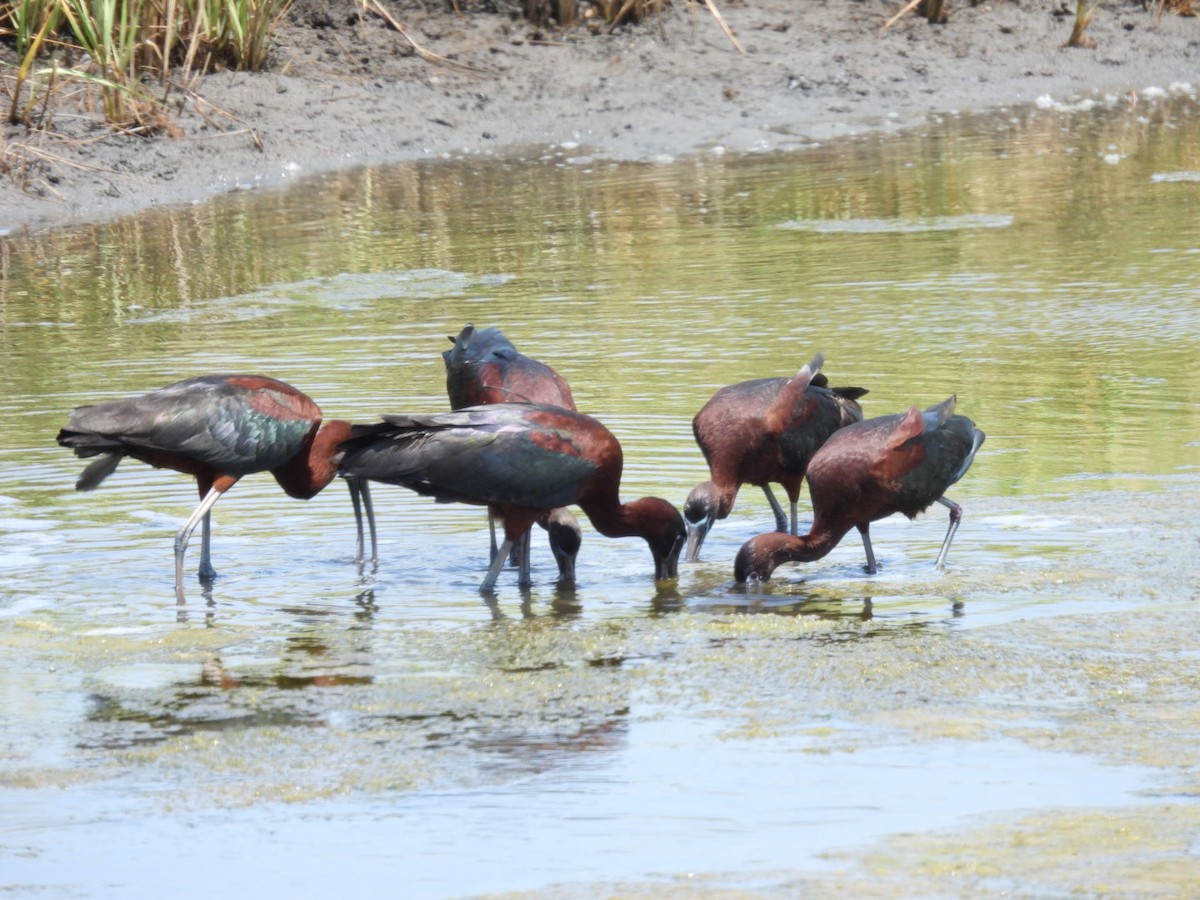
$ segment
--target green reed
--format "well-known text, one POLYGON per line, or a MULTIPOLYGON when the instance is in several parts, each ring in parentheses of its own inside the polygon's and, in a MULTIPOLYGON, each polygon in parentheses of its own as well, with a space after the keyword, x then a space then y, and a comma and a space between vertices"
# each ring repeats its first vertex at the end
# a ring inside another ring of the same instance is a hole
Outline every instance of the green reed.
POLYGON ((170 78, 184 79, 219 65, 253 71, 266 66, 272 32, 292 0, 0 0, 0 36, 11 35, 19 61, 6 86, 12 98, 9 113, 10 122, 32 125, 33 111, 49 92, 66 83, 81 82, 100 91, 106 122, 123 127, 142 126, 161 115, 167 88, 159 95, 151 94, 151 83, 167 84, 170 78), (35 76, 45 78, 38 97, 32 87, 24 96, 23 89, 35 76), (61 63, 61 59, 78 61, 75 65, 61 63))
POLYGON ((122 0, 62 0, 60 7, 64 18, 69 24, 72 38, 78 48, 89 56, 97 72, 69 69, 66 73, 83 79, 100 88, 105 117, 108 122, 123 126, 131 124, 137 117, 133 110, 139 86, 134 61, 141 38, 141 30, 138 26, 132 5, 122 0))
POLYGON ((291 0, 181 0, 191 26, 182 37, 183 41, 206 54, 213 60, 240 70, 260 70, 267 64, 271 37, 275 27, 290 5, 291 0))

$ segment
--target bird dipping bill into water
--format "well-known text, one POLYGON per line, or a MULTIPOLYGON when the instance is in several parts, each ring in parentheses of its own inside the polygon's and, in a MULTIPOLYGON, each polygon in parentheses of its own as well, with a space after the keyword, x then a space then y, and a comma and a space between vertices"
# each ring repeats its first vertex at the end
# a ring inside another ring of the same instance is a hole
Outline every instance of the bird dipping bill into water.
POLYGON ((854 424, 836 432, 810 460, 807 475, 815 517, 809 534, 800 536, 771 533, 755 536, 741 547, 735 561, 735 581, 768 580, 775 569, 783 563, 813 561, 826 556, 852 527, 860 530, 870 573, 877 569, 869 534, 869 524, 899 511, 911 519, 937 501, 949 509, 949 527, 935 566, 941 570, 962 516, 962 508, 945 496, 945 492, 968 471, 985 436, 968 417, 953 414, 956 400, 955 396, 922 412, 913 406, 906 413, 882 416, 854 424))
MULTIPOLYGON (((317 404, 303 392, 281 381, 258 375, 211 375, 187 379, 149 393, 76 408, 57 437, 58 443, 74 450, 78 457, 100 457, 86 467, 75 485, 78 491, 93 490, 127 457, 196 477, 201 501, 175 537, 175 580, 177 601, 184 602, 183 579, 184 550, 196 525, 203 521, 200 577, 207 581, 215 576, 210 557, 210 512, 216 501, 244 475, 269 470, 289 497, 311 499, 338 475, 339 444, 351 435, 351 424, 338 420, 324 420, 317 404)), ((367 484, 348 478, 358 529, 358 560, 362 562, 364 547, 361 507, 365 508, 372 546, 372 559, 376 558, 376 531, 367 484)))
MULTIPOLYGON (((576 410, 575 404, 568 384, 552 367, 519 352, 498 328, 476 329, 473 324, 467 324, 457 337, 448 338, 455 345, 442 353, 446 369, 447 392, 453 409, 495 403, 540 403, 576 410)), ((560 507, 538 517, 538 524, 548 532, 550 548, 559 568, 560 584, 574 583, 576 558, 581 545, 581 531, 578 521, 568 509, 560 507)), ((515 549, 518 565, 528 568, 530 548, 527 532, 515 549)), ((494 514, 489 511, 493 559, 498 550, 495 539, 494 514)))
POLYGON ((857 399, 868 392, 862 388, 829 388, 826 377, 820 372, 824 357, 819 353, 794 376, 744 381, 718 390, 693 419, 693 432, 709 466, 710 478, 691 491, 682 510, 688 530, 687 560, 696 561, 705 538, 715 521, 729 516, 742 483, 761 487, 775 514, 777 531, 796 534, 798 496, 811 457, 835 431, 863 418, 857 399), (790 502, 790 522, 771 490, 770 482, 782 484, 790 502))
MULTIPOLYGON (((609 537, 641 536, 650 547, 657 580, 676 578, 678 557, 686 534, 681 514, 665 500, 649 496, 623 505, 618 497, 624 457, 619 442, 598 420, 575 411, 542 404, 496 404, 465 408, 451 413, 420 415, 387 415, 381 424, 355 427, 355 437, 343 444, 342 472, 356 477, 400 485, 443 502, 458 502, 488 506, 498 514, 504 524, 504 540, 479 589, 491 592, 511 548, 543 513, 568 505, 579 505, 600 533, 609 537)), ((523 566, 518 578, 522 586, 529 585, 529 569, 523 566)))

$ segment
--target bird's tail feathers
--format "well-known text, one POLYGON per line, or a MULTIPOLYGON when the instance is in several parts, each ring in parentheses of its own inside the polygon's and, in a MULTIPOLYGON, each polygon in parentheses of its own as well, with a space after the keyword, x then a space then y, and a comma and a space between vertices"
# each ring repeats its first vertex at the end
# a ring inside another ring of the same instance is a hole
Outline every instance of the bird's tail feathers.
POLYGON ((76 491, 87 491, 94 490, 104 480, 115 471, 123 458, 123 454, 117 453, 106 453, 101 455, 85 468, 76 483, 76 491))
POLYGON ((984 441, 986 436, 984 432, 976 428, 973 432, 972 447, 953 476, 952 484, 957 483, 970 468, 977 452, 984 441))

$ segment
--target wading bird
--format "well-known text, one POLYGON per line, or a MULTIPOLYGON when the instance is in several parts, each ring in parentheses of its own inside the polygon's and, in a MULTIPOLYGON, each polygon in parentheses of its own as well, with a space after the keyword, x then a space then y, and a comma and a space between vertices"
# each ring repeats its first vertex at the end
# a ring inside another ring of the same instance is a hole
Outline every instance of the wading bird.
POLYGON ((709 466, 711 479, 692 489, 682 509, 688 530, 686 560, 697 561, 704 539, 716 520, 729 516, 742 483, 761 487, 775 515, 777 531, 796 534, 798 496, 811 457, 836 430, 862 419, 862 410, 856 399, 868 393, 864 388, 829 388, 827 380, 820 372, 824 357, 819 354, 792 378, 780 377, 746 381, 719 389, 693 419, 693 433, 709 466), (790 503, 790 522, 770 488, 770 482, 782 484, 790 503))
MULTIPOLYGON (((338 420, 323 420, 321 410, 309 396, 282 381, 255 375, 212 375, 188 379, 145 394, 76 408, 57 437, 58 444, 71 448, 80 457, 100 457, 86 467, 75 485, 78 491, 94 490, 127 457, 196 477, 201 501, 175 537, 175 580, 177 601, 184 602, 183 581, 184 552, 194 528, 203 521, 199 576, 204 581, 215 577, 210 554, 211 508, 244 475, 269 470, 289 497, 311 499, 338 474, 339 444, 351 436, 351 424, 338 420)), ((357 520, 359 563, 364 558, 362 508, 366 511, 372 547, 372 560, 376 558, 376 531, 367 483, 347 478, 357 520)))
MULTIPOLYGON (((600 533, 609 537, 641 536, 650 547, 657 580, 674 578, 686 533, 681 514, 665 500, 649 496, 623 505, 618 497, 624 457, 619 442, 598 420, 577 412, 543 404, 495 404, 430 415, 386 415, 382 424, 355 427, 355 437, 343 444, 342 470, 344 474, 406 487, 442 502, 458 502, 488 506, 502 519, 505 537, 479 589, 491 592, 511 548, 543 513, 569 505, 579 505, 600 533)), ((528 565, 521 566, 519 584, 529 585, 528 565)))
MULTIPOLYGON (((452 409, 495 403, 540 403, 576 410, 568 384, 552 367, 519 352, 498 328, 476 329, 473 324, 467 324, 456 338, 449 337, 455 347, 442 353, 445 364, 447 389, 452 409)), ((569 584, 575 581, 575 562, 581 543, 581 529, 575 516, 566 508, 557 508, 539 517, 538 524, 548 532, 549 545, 558 565, 560 583, 569 584)), ((529 567, 530 546, 527 534, 513 550, 518 565, 529 567)), ((489 509, 489 525, 493 559, 498 550, 495 537, 494 512, 489 509)))
POLYGON ((447 391, 453 409, 496 403, 541 403, 575 410, 576 406, 567 382, 551 367, 519 352, 498 328, 476 329, 473 324, 467 324, 456 338, 450 337, 453 348, 442 353, 447 373, 447 391))
POLYGON ((941 570, 962 516, 962 508, 943 494, 966 473, 986 435, 967 417, 953 414, 957 398, 953 397, 922 412, 913 406, 906 413, 881 416, 838 430, 811 459, 807 475, 815 518, 808 535, 762 534, 750 539, 741 547, 735 561, 735 581, 768 580, 775 569, 783 563, 812 561, 826 556, 853 526, 860 530, 866 555, 866 571, 875 573, 876 563, 869 536, 869 524, 899 511, 911 519, 937 501, 949 509, 949 527, 935 566, 941 570))

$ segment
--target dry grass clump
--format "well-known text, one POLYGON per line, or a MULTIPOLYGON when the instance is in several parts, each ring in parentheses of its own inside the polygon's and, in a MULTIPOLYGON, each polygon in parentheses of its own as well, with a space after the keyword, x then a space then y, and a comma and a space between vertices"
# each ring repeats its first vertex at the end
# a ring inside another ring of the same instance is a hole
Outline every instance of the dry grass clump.
POLYGON ((1184 17, 1194 17, 1198 14, 1194 11, 1193 0, 1160 0, 1159 7, 1159 15, 1165 10, 1184 17))
POLYGON ((540 27, 555 25, 566 28, 584 21, 592 21, 612 26, 645 21, 662 12, 668 0, 524 0, 524 15, 534 25, 540 27))
MULTIPOLYGON (((881 31, 887 31, 899 20, 911 13, 915 12, 932 24, 945 24, 949 21, 951 12, 945 0, 907 0, 884 24, 881 31)), ((1072 32, 1062 46, 1067 47, 1093 48, 1097 44, 1083 33, 1104 0, 1075 0, 1075 6, 1072 32)), ((1135 0, 1143 10, 1148 9, 1148 2, 1156 2, 1156 20, 1166 12, 1185 17, 1196 16, 1192 0, 1135 0)), ((1070 14, 1065 0, 1060 7, 1061 12, 1070 14)), ((1055 15, 1061 14, 1056 10, 1055 15)))
MULTIPOLYGON (((1085 30, 1104 0, 1076 0, 1076 5, 1071 34, 1064 43, 1063 47, 1092 49, 1097 46, 1095 41, 1085 34, 1085 30)), ((1155 16, 1157 22, 1166 11, 1184 17, 1194 17, 1196 14, 1192 6, 1192 0, 1158 0, 1155 16)), ((1143 9, 1147 5, 1143 2, 1143 9)))
POLYGON ((1096 46, 1095 41, 1086 35, 1084 31, 1096 12, 1098 2, 1089 6, 1089 0, 1076 0, 1076 10, 1071 34, 1062 46, 1069 47, 1091 49, 1096 46))

